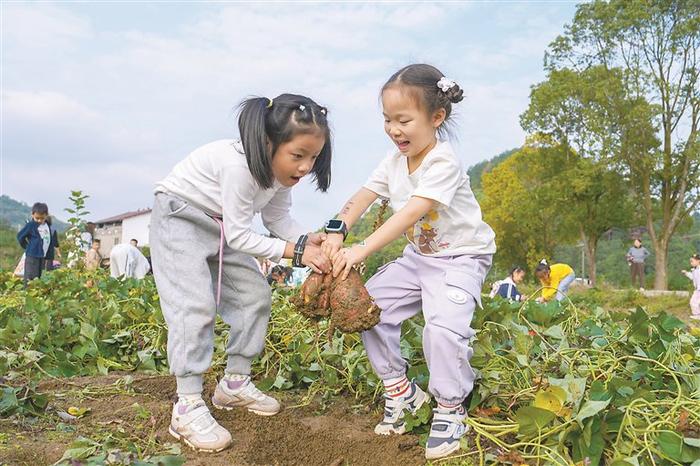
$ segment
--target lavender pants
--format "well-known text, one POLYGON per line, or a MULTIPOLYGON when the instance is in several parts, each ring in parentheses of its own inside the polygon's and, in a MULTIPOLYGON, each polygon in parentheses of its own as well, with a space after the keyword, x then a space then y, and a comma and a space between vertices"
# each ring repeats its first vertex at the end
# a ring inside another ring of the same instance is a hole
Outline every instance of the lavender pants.
POLYGON ((412 317, 422 309, 425 321, 423 333, 423 348, 430 375, 429 390, 439 402, 452 405, 460 402, 472 391, 475 375, 469 362, 473 353, 468 340, 476 334, 470 326, 477 303, 481 307, 480 294, 484 279, 491 266, 492 255, 464 255, 445 257, 428 257, 416 253, 412 246, 408 245, 399 259, 384 266, 366 284, 368 291, 382 311, 379 324, 372 329, 363 333, 362 338, 370 361, 377 375, 383 380, 403 376, 408 365, 400 353, 400 335, 402 322, 412 317))

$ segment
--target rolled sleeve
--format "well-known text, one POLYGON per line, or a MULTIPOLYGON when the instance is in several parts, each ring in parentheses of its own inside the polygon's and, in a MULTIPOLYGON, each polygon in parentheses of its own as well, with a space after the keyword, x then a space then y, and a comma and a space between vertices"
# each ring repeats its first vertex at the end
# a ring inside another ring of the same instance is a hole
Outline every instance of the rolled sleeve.
POLYGON ((459 165, 449 160, 443 159, 438 159, 433 161, 425 170, 421 176, 418 185, 412 195, 434 200, 447 207, 449 207, 462 181, 463 174, 459 165))
POLYGON ((365 188, 375 193, 379 196, 385 198, 389 198, 390 196, 388 177, 389 171, 388 165, 390 164, 393 156, 389 156, 384 158, 380 164, 372 173, 364 185, 365 188))

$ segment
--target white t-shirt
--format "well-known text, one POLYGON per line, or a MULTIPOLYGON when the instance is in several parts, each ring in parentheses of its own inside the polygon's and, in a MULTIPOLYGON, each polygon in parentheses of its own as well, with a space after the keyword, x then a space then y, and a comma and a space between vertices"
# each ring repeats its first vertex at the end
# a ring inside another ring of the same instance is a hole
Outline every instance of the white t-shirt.
POLYGON ((51 231, 49 226, 45 223, 41 223, 38 227, 38 231, 42 241, 44 256, 46 256, 50 245, 51 239, 51 231))
POLYGON ((222 217, 227 244, 233 249, 254 256, 268 258, 276 262, 283 256, 287 241, 295 243, 302 234, 310 232, 292 219, 289 212, 291 205, 291 187, 285 187, 275 180, 272 189, 262 189, 255 180, 250 172, 240 141, 228 140, 219 140, 203 146, 195 150, 182 161, 176 165, 170 174, 156 185, 155 192, 164 192, 178 197, 208 214, 222 217), (256 213, 261 213, 263 225, 278 238, 272 238, 259 234, 251 229, 253 219, 256 213))
POLYGON ((141 279, 149 272, 150 266, 147 259, 138 248, 128 243, 123 243, 114 246, 110 252, 110 273, 113 278, 118 278, 122 276, 141 279))
POLYGON ((426 156, 421 164, 413 173, 409 174, 408 169, 407 158, 397 151, 392 151, 380 164, 371 175, 364 187, 385 198, 389 198, 391 208, 395 211, 402 209, 413 195, 438 201, 437 206, 416 222, 404 235, 420 254, 434 256, 446 256, 464 254, 492 254, 496 252, 495 235, 490 226, 483 221, 480 208, 470 187, 468 176, 455 155, 449 142, 439 141, 436 145, 426 156))

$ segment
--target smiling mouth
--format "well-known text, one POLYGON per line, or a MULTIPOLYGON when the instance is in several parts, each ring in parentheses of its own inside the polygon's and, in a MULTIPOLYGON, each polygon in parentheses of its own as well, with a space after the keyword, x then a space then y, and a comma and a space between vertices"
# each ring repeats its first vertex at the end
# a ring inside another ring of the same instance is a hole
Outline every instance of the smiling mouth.
POLYGON ((400 150, 404 150, 408 147, 409 143, 409 141, 395 141, 396 144, 400 150))

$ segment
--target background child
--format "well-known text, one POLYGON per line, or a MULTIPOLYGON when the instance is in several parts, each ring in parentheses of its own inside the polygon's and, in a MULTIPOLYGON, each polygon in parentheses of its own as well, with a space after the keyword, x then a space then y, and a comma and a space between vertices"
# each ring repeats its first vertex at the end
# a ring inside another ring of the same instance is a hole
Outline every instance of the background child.
POLYGON ((116 245, 110 250, 109 258, 110 270, 110 274, 112 278, 116 278, 125 277, 130 278, 143 279, 150 270, 151 266, 148 260, 139 249, 130 242, 116 245))
POLYGON ((50 227, 45 223, 48 216, 48 207, 45 203, 37 202, 32 207, 31 218, 17 234, 17 239, 20 245, 25 251, 24 279, 25 287, 29 281, 41 277, 46 255, 52 244, 52 236, 50 227))
POLYGON ((630 267, 632 286, 637 287, 641 290, 644 290, 645 274, 645 260, 651 254, 644 246, 643 248, 640 238, 635 238, 633 247, 630 247, 627 253, 626 257, 630 267))
POLYGON ((687 277, 693 281, 694 291, 690 299, 691 315, 692 319, 700 320, 700 254, 694 254, 690 259, 690 265, 692 269, 692 272, 684 270, 682 271, 687 277))
POLYGON ((492 298, 498 295, 505 299, 516 301, 521 301, 526 298, 517 290, 517 285, 523 282, 525 275, 525 271, 520 267, 514 267, 506 278, 495 283, 494 284, 492 292, 489 296, 492 298))
POLYGON ((226 409, 242 406, 257 414, 275 415, 281 404, 257 389, 250 379, 251 361, 263 349, 271 307, 271 291, 254 258, 261 257, 278 262, 283 257, 295 259, 295 265, 310 265, 317 271, 330 271, 330 262, 320 250, 323 234, 310 234, 290 217, 291 189, 304 175, 313 175, 320 190, 325 192, 331 182, 331 142, 325 109, 303 95, 282 94, 274 99, 252 98, 242 102, 238 123, 241 141, 220 140, 196 149, 156 186, 150 233, 153 268, 164 316, 168 326, 168 359, 171 373, 176 376, 178 400, 173 409, 169 432, 200 451, 220 451, 230 444, 232 435, 215 421, 201 397, 204 373, 210 366, 213 350, 213 332, 217 311, 230 328, 226 351, 228 356, 225 374, 217 385, 212 401, 215 407, 226 409), (261 235, 251 229, 254 215, 259 212, 265 226, 276 238, 261 235))
POLYGON ((396 146, 372 174, 366 184, 348 201, 335 222, 328 223, 345 232, 379 196, 389 198, 394 214, 361 244, 339 250, 345 235, 331 234, 323 247, 326 252, 333 255, 333 274, 346 277, 351 267, 405 233, 409 243, 399 259, 381 268, 367 283, 367 290, 382 310, 380 324, 362 335, 370 362, 386 388, 384 419, 374 428, 377 434, 404 433, 405 429, 403 418, 405 409, 414 413, 430 397, 406 377, 407 362, 401 357, 400 336, 402 322, 422 310, 425 320, 423 347, 430 374, 429 390, 438 401, 426 447, 426 458, 439 458, 459 449, 459 440, 466 432, 464 400, 473 388, 475 374, 469 363, 473 352, 468 342, 475 334, 470 325, 476 305, 480 305, 480 290, 496 249, 493 230, 482 220, 480 208, 470 188, 467 175, 449 142, 438 138, 436 132, 443 135, 452 112, 452 104, 462 101, 462 89, 433 66, 416 63, 401 69, 386 82, 381 93, 385 131, 396 146))
POLYGON ((561 263, 554 264, 550 266, 544 258, 538 265, 535 270, 535 275, 544 287, 540 298, 536 298, 538 302, 546 302, 555 299, 560 302, 565 298, 565 294, 575 279, 575 275, 574 271, 569 265, 561 263))
POLYGON ((101 243, 100 239, 93 239, 92 241, 91 248, 87 252, 84 258, 84 262, 86 270, 95 270, 99 268, 101 264, 102 258, 101 254, 99 251, 101 243))
POLYGON ((56 267, 54 261, 56 257, 61 258, 60 246, 58 239, 58 234, 57 230, 53 227, 52 223, 52 219, 50 215, 48 215, 45 221, 46 224, 49 228, 51 236, 51 240, 47 251, 45 256, 44 269, 48 271, 54 270, 56 267))

